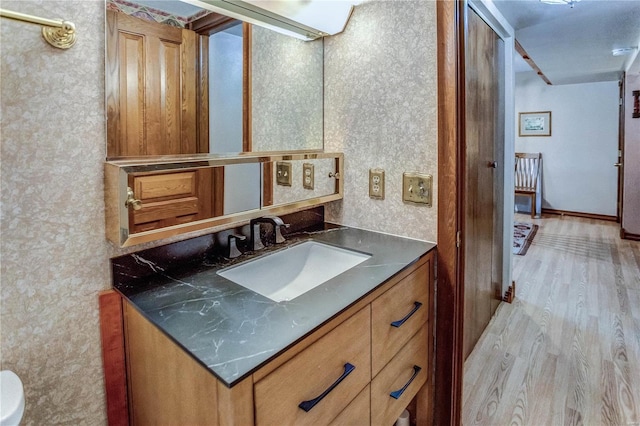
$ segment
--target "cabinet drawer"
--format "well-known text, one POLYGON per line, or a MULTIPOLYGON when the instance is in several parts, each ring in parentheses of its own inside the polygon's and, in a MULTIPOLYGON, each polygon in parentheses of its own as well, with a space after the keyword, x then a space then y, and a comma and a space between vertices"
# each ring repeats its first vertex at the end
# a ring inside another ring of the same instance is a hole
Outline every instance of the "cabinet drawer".
POLYGON ((370 386, 367 386, 330 424, 330 426, 355 426, 370 425, 370 386))
POLYGON ((367 306, 270 374, 255 384, 254 391, 257 425, 327 424, 342 412, 345 408, 370 382, 371 355, 370 350, 370 307, 367 306), (299 407, 300 402, 312 400, 320 396, 346 372, 346 363, 353 365, 354 369, 321 400, 312 408, 306 411, 299 407))
POLYGON ((427 380, 429 375, 428 350, 428 329, 424 326, 398 353, 374 379, 371 385, 371 425, 392 425, 427 380), (413 380, 396 400, 391 396, 392 392, 401 390, 413 376, 413 380), (414 366, 420 367, 420 371, 416 373, 414 366))
POLYGON ((372 302, 372 376, 375 377, 378 373, 393 357, 398 351, 424 324, 428 320, 429 302, 429 274, 432 267, 430 260, 413 273, 402 280, 396 285, 372 302), (401 320, 415 310, 413 314, 407 318, 405 322, 396 327, 391 324, 401 320), (417 303, 422 304, 417 307, 417 303))

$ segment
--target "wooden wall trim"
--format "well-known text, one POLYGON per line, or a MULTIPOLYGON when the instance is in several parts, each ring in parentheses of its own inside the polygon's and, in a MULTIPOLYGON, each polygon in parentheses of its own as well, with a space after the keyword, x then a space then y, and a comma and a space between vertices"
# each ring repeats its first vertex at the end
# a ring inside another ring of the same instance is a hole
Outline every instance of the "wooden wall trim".
POLYGON ((223 31, 233 26, 238 24, 238 20, 218 13, 212 12, 197 20, 190 23, 187 28, 199 34, 208 36, 217 32, 223 31))
POLYGON ((198 116, 196 129, 197 131, 197 153, 210 153, 209 140, 209 49, 209 36, 198 36, 197 38, 197 79, 198 83, 197 92, 197 102, 198 106, 197 110, 198 116))
POLYGON ((108 426, 129 426, 125 353, 123 324, 122 297, 115 290, 109 290, 99 294, 99 303, 100 325, 103 360, 108 426))
MULTIPOLYGON (((618 127, 618 150, 617 163, 624 163, 625 137, 625 114, 626 92, 626 74, 624 71, 618 83, 619 87, 619 108, 618 127)), ((618 187, 617 196, 617 204, 616 215, 618 223, 622 223, 622 217, 624 209, 624 169, 621 167, 617 167, 617 183, 618 187)))
POLYGON ((625 232, 627 231, 623 228, 621 228, 620 233, 620 237, 623 239, 633 240, 636 241, 640 241, 640 234, 636 234, 625 232))
POLYGON ((464 1, 437 1, 438 93, 438 227, 437 241, 438 245, 436 315, 436 347, 435 402, 434 425, 456 425, 461 423, 462 387, 463 364, 462 360, 463 314, 464 289, 462 281, 460 252, 457 242, 457 233, 461 225, 461 185, 464 181, 461 172, 460 144, 464 142, 464 116, 465 112, 464 95, 464 18, 467 5, 464 1))
POLYGON ((224 166, 223 166, 213 168, 212 178, 213 198, 213 208, 212 212, 214 217, 218 217, 224 215, 224 203, 225 171, 224 166))
POLYGON ((243 152, 252 152, 252 65, 252 29, 251 25, 247 23, 243 23, 243 116, 242 120, 243 130, 243 152))
POLYGON ((616 216, 605 215, 589 213, 554 209, 542 208, 542 213, 545 214, 557 215, 566 216, 579 217, 606 221, 617 222, 618 220, 616 216))
POLYGON ((528 54, 519 42, 515 39, 515 49, 517 53, 521 55, 521 56, 528 64, 537 74, 547 85, 552 85, 551 81, 550 81, 538 66, 528 54))
POLYGON ((274 181, 273 172, 274 174, 273 166, 274 162, 272 160, 271 162, 263 163, 262 169, 263 171, 263 177, 262 179, 263 185, 262 206, 269 206, 273 205, 273 192, 274 194, 273 185, 273 179, 274 181))

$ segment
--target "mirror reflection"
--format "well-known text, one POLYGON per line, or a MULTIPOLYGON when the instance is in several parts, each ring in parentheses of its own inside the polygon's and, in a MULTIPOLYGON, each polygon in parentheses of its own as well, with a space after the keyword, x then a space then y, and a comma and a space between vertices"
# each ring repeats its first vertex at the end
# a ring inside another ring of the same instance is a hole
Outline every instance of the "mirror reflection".
POLYGON ((339 153, 304 153, 242 154, 234 156, 187 156, 175 158, 168 162, 161 158, 147 159, 141 162, 135 159, 105 162, 105 195, 107 235, 110 240, 124 247, 165 238, 180 233, 226 226, 268 214, 280 214, 340 199, 343 193, 343 155, 339 153))
POLYGON ((227 153, 322 149, 323 40, 304 42, 263 28, 257 27, 177 1, 107 0, 107 25, 106 94, 108 120, 107 137, 107 158, 204 153, 227 153))
POLYGON ((129 208, 129 233, 138 233, 256 209, 260 209, 261 191, 260 178, 261 164, 253 163, 251 164, 236 164, 214 167, 203 167, 190 169, 164 170, 148 172, 132 172, 127 175, 128 187, 132 189, 130 205, 134 208, 129 208))
POLYGON ((290 162, 291 166, 291 186, 278 184, 278 176, 277 167, 271 167, 273 186, 273 191, 271 195, 272 205, 278 205, 291 203, 302 200, 333 194, 337 192, 336 185, 336 180, 329 175, 336 171, 335 159, 330 158, 323 159, 299 160, 290 162))

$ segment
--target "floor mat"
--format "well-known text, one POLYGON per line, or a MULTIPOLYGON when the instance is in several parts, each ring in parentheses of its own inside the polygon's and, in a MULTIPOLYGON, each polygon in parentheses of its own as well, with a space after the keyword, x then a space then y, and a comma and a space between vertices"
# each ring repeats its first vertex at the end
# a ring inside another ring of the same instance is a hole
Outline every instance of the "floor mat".
POLYGON ((522 222, 514 222, 514 233, 513 250, 513 254, 518 255, 525 255, 538 229, 538 225, 522 222))

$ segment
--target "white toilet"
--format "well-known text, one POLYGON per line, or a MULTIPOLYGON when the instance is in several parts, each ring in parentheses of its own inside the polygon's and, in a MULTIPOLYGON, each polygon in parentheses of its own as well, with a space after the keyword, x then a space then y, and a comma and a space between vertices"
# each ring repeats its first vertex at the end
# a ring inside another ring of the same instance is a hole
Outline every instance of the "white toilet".
POLYGON ((0 371, 0 426, 18 426, 23 416, 25 406, 24 391, 22 383, 20 379, 14 372, 8 370, 0 371))

